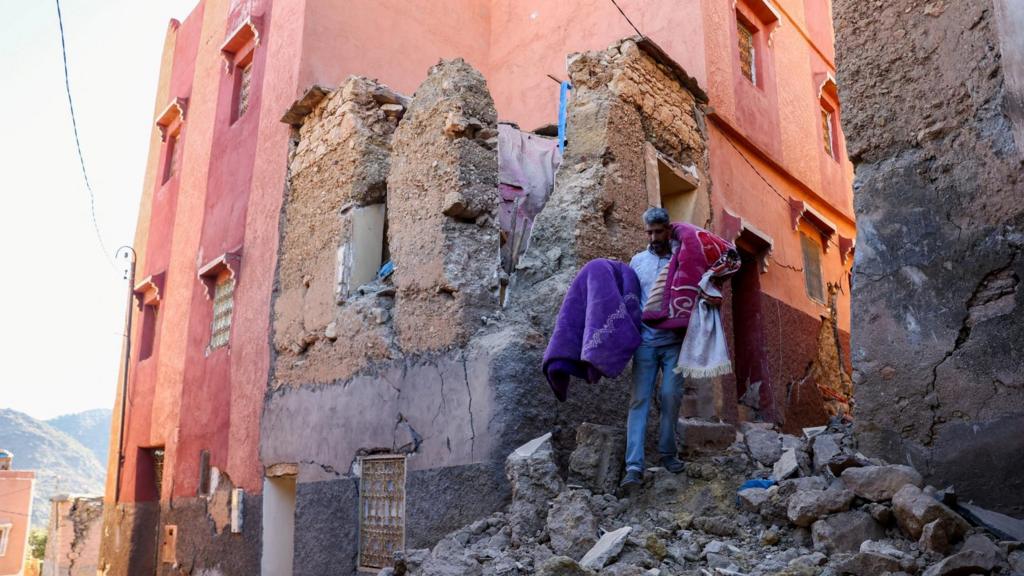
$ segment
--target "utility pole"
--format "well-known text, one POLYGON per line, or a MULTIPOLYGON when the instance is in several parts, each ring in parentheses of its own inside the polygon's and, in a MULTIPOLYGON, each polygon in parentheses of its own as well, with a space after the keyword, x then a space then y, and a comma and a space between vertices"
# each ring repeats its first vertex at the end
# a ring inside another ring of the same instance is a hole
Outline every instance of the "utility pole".
POLYGON ((136 264, 136 253, 131 246, 121 246, 114 257, 124 252, 124 257, 129 259, 129 265, 125 272, 125 277, 128 281, 127 292, 127 306, 125 328, 125 340, 122 373, 122 380, 119 422, 118 453, 118 459, 115 483, 115 505, 120 502, 120 497, 122 474, 125 460, 124 447, 124 439, 126 420, 126 412, 131 351, 131 342, 136 264))

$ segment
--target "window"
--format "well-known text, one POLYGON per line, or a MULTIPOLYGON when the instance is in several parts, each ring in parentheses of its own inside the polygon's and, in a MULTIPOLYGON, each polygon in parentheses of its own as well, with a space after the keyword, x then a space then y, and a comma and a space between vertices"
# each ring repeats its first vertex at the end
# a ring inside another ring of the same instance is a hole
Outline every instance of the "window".
POLYGON ((221 46, 221 54, 225 60, 227 73, 233 77, 231 81, 231 103, 230 122, 234 123, 246 114, 252 93, 252 83, 254 56, 255 51, 260 42, 259 29, 261 22, 260 17, 249 17, 230 33, 221 46))
POLYGON ((830 110, 823 108, 821 111, 823 137, 824 139, 824 149, 827 154, 834 159, 835 158, 834 131, 834 125, 833 114, 830 110))
POLYGON ((178 171, 179 160, 180 156, 179 135, 177 133, 167 139, 164 166, 164 171, 162 181, 164 184, 171 179, 178 171))
POLYGON ((821 240, 801 231, 801 245, 803 254, 805 283, 808 296, 813 300, 824 305, 824 298, 823 281, 821 269, 821 240))
POLYGON ((232 122, 236 121, 244 115, 248 109, 250 93, 253 63, 250 61, 243 66, 237 66, 235 71, 233 104, 234 106, 232 122))
POLYGON ((154 348, 158 310, 157 304, 147 304, 143 306, 142 317, 142 324, 140 338, 140 344, 138 358, 140 362, 147 359, 152 355, 154 348))
POLYGON ((220 278, 215 286, 213 302, 213 316, 211 328, 211 338, 209 348, 212 350, 227 345, 229 341, 233 312, 233 297, 235 282, 231 276, 225 275, 220 278))
POLYGON ((368 456, 360 460, 361 467, 359 509, 359 566, 363 569, 380 569, 391 566, 394 552, 403 550, 405 541, 405 512, 406 508, 405 491, 406 460, 404 456, 390 454, 379 456, 368 456))
POLYGON ((164 447, 139 448, 136 465, 136 488, 135 500, 141 502, 159 501, 162 494, 162 487, 164 456, 164 447))
POLYGON ((737 19, 737 26, 739 53, 741 71, 746 78, 756 85, 757 83, 756 50, 754 33, 748 25, 738 16, 737 19))
POLYGON ((12 524, 4 524, 0 526, 0 557, 5 556, 9 539, 9 536, 12 528, 12 524))
POLYGON ((199 462, 199 470, 198 495, 203 496, 209 495, 211 487, 210 454, 208 450, 201 450, 199 462))
POLYGON ((336 292, 339 299, 345 299, 356 289, 375 280, 382 269, 382 265, 390 259, 387 237, 387 226, 386 205, 382 203, 351 208, 343 214, 346 227, 346 238, 337 250, 337 264, 338 268, 336 292))

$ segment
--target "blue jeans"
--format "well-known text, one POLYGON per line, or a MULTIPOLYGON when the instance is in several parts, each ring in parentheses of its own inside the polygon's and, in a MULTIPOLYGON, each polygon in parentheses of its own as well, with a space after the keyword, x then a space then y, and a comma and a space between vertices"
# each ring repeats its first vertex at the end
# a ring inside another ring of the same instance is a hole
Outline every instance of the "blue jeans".
POLYGON ((650 409, 650 402, 654 392, 659 370, 662 374, 662 383, 659 390, 660 418, 658 449, 661 457, 670 456, 677 457, 676 428, 683 391, 683 377, 673 371, 677 363, 680 347, 679 343, 662 346, 650 346, 643 344, 636 350, 633 360, 633 382, 630 407, 627 420, 626 470, 644 470, 644 448, 648 414, 650 409))

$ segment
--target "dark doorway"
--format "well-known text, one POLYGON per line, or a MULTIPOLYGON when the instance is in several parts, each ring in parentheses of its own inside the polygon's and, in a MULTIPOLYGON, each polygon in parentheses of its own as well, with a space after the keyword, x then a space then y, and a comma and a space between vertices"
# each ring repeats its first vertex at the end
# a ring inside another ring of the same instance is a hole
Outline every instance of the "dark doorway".
POLYGON ((752 420, 774 422, 776 417, 765 344, 761 303, 762 295, 760 284, 761 263, 759 258, 743 246, 742 237, 738 245, 742 261, 741 270, 732 278, 732 318, 735 364, 734 368, 737 385, 737 400, 740 405, 748 408, 747 416, 752 420))

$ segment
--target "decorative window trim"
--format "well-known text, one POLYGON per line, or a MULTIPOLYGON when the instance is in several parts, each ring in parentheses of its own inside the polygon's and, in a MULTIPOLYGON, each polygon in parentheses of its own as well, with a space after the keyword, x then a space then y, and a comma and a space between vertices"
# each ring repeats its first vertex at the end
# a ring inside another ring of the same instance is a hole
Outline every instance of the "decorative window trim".
POLYGON ((175 98, 158 116, 155 123, 160 132, 162 142, 166 142, 169 135, 173 135, 179 132, 182 125, 184 124, 188 105, 188 98, 175 98))
POLYGON ((837 226, 815 209, 803 201, 790 197, 789 201, 790 207, 791 223, 794 231, 798 231, 801 220, 804 220, 818 230, 822 237, 823 251, 828 254, 832 238, 837 235, 837 226))
POLYGON ((743 241, 755 249, 755 255, 760 261, 761 274, 767 272, 769 264, 769 258, 774 247, 774 241, 770 236, 751 225, 743 218, 734 214, 727 209, 723 209, 723 237, 731 242, 743 241))
POLYGON ((232 74, 235 68, 251 54, 259 44, 260 40, 259 30, 261 23, 261 17, 250 17, 245 20, 230 34, 220 47, 220 52, 225 60, 226 72, 232 74))
POLYGON ((140 310, 147 305, 158 305, 162 297, 162 293, 165 285, 166 272, 161 272, 146 277, 134 286, 133 293, 137 301, 137 305, 140 310))
POLYGON ((242 246, 230 251, 222 254, 199 269, 197 276, 204 286, 204 293, 208 301, 212 300, 217 282, 218 277, 225 271, 228 273, 229 278, 237 283, 241 270, 242 246))
POLYGON ((828 96, 838 102, 838 89, 836 81, 831 72, 827 72, 824 74, 824 78, 820 83, 818 89, 818 96, 819 100, 828 96))
POLYGON ((818 74, 815 78, 821 78, 818 88, 818 97, 821 110, 829 115, 828 120, 828 133, 822 135, 828 138, 831 153, 826 152, 835 162, 840 162, 839 137, 839 104, 838 89, 835 78, 829 71, 823 74, 818 74))
POLYGON ((841 261, 844 265, 853 260, 853 257, 855 253, 856 242, 856 238, 848 238, 839 234, 838 241, 841 261))

